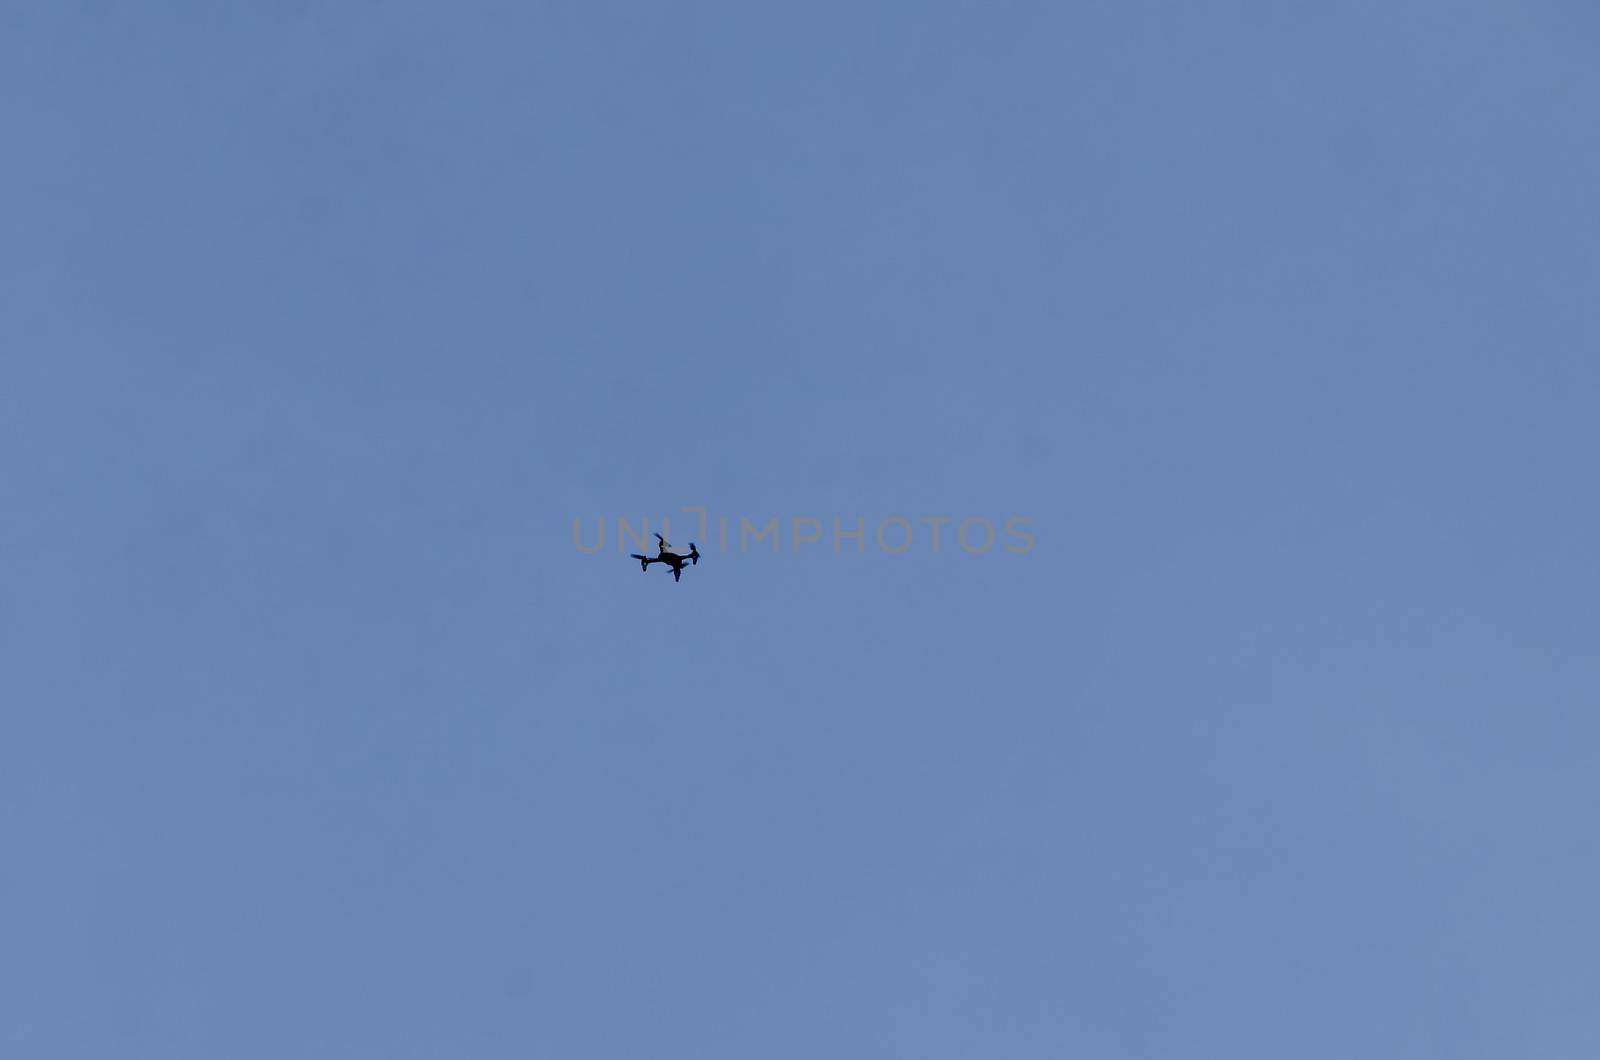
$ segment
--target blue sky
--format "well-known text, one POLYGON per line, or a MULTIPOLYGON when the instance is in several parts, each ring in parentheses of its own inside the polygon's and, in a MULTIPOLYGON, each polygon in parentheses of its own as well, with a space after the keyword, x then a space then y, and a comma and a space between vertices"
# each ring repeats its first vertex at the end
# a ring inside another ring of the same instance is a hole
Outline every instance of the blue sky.
POLYGON ((198 4, 10 3, 1 8, 0 322, 0 1050, 19 1057, 506 1058, 1585 1057, 1600 1049, 1597 578, 1599 15, 1591 4, 1410 2, 1375 4, 198 4), (682 579, 573 547, 573 519, 692 524, 682 508, 783 526, 782 552, 711 549, 682 579), (1032 519, 1030 553, 931 551, 922 518, 1032 519), (885 555, 871 531, 891 516, 918 523, 914 548, 885 555), (832 519, 868 526, 864 552, 832 549, 832 519), (821 519, 824 543, 791 549, 793 518, 821 519))

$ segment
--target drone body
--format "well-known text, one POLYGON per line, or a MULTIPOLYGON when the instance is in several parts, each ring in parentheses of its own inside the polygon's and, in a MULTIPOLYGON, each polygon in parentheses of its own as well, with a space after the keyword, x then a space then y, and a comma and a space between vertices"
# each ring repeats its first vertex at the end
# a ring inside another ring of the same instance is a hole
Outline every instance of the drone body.
POLYGON ((682 568, 686 562, 697 566, 699 554, 694 543, 690 542, 690 553, 684 554, 669 551, 669 545, 660 533, 654 534, 660 544, 657 557, 649 557, 639 554, 631 554, 632 558, 639 559, 642 571, 647 571, 650 563, 661 563, 669 566, 672 571, 675 582, 681 578, 682 568))

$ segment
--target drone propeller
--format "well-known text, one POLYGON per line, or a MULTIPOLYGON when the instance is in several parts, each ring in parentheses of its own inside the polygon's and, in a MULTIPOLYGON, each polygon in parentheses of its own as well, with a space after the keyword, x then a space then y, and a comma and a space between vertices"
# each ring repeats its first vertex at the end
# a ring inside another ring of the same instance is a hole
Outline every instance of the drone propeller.
POLYGON ((698 562, 699 554, 695 543, 691 541, 689 557, 693 565, 697 565, 698 562))

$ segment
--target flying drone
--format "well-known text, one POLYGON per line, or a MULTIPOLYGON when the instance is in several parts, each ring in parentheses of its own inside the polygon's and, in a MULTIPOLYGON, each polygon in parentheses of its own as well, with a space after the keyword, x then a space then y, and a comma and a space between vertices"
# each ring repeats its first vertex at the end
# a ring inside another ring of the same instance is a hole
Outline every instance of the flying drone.
POLYGON ((694 542, 690 542, 690 551, 686 554, 670 551, 670 545, 659 533, 654 534, 660 544, 657 557, 650 557, 639 554, 629 554, 641 562, 641 570, 646 572, 651 563, 663 563, 671 568, 675 582, 680 579, 685 561, 697 566, 699 554, 694 542))

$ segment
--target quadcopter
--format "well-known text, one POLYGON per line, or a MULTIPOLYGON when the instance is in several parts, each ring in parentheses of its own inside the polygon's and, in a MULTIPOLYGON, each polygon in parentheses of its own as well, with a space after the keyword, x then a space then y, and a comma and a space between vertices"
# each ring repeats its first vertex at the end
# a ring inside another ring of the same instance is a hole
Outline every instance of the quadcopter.
POLYGON ((675 582, 681 578, 682 567, 686 561, 696 565, 700 556, 694 543, 690 541, 690 550, 686 555, 669 551, 669 545, 660 533, 654 534, 660 544, 657 557, 649 557, 639 554, 629 554, 640 561, 642 571, 646 571, 651 563, 663 563, 671 568, 675 582))

